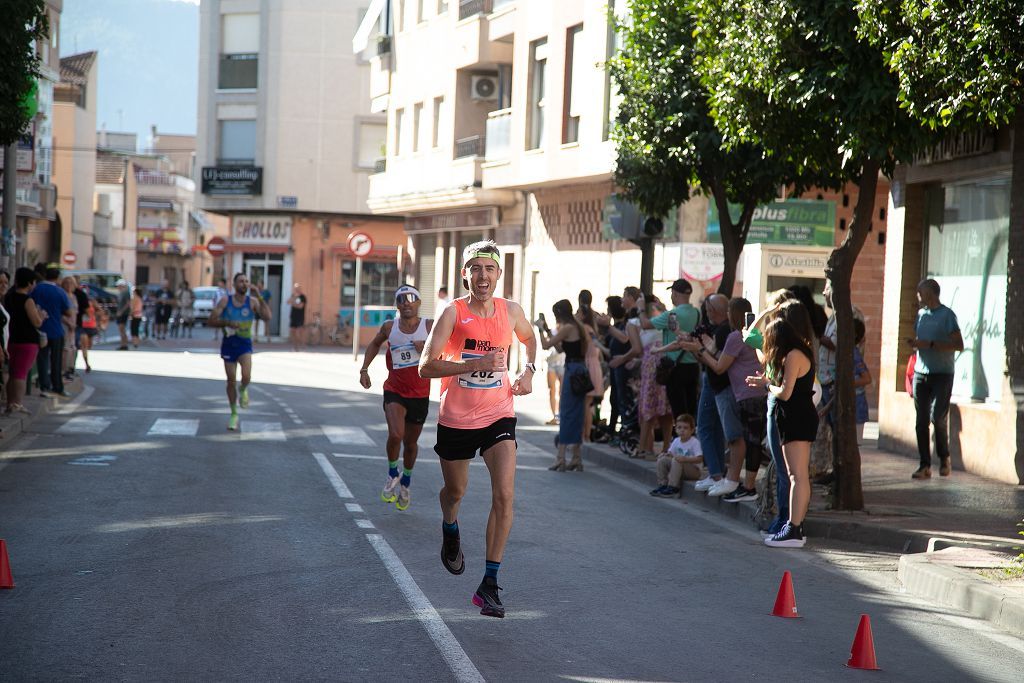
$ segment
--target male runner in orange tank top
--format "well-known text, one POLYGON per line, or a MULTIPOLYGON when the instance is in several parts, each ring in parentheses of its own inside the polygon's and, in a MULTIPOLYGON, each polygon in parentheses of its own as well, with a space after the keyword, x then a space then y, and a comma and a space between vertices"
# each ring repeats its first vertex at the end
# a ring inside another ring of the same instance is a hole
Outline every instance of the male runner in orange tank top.
POLYGON ((537 344, 533 329, 520 304, 493 296, 502 273, 500 251, 491 240, 470 244, 463 252, 463 282, 470 294, 454 300, 435 323, 420 359, 419 373, 422 378, 443 378, 436 450, 440 458, 444 484, 439 496, 443 516, 441 560, 447 571, 457 575, 465 570, 457 520, 460 503, 468 484, 469 462, 479 450, 490 474, 492 498, 486 533, 486 573, 472 600, 483 615, 501 618, 506 614, 498 594, 497 574, 513 519, 514 480, 516 463, 515 416, 512 396, 531 393, 537 344), (510 380, 507 363, 514 336, 526 347, 526 367, 516 380, 510 380))

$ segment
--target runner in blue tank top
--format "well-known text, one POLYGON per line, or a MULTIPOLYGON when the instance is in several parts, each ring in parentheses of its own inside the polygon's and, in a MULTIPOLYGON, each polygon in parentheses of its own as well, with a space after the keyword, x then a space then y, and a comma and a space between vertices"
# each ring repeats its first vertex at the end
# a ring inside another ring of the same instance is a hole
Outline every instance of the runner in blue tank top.
POLYGON ((258 288, 251 285, 245 273, 237 273, 233 280, 234 292, 218 301, 211 314, 208 325, 225 330, 220 351, 227 377, 227 394, 231 411, 228 426, 228 430, 237 430, 239 421, 237 407, 247 408, 249 404, 248 387, 251 379, 252 341, 256 319, 269 321, 271 317, 270 308, 262 298, 258 288), (236 390, 237 366, 241 367, 241 391, 236 390))

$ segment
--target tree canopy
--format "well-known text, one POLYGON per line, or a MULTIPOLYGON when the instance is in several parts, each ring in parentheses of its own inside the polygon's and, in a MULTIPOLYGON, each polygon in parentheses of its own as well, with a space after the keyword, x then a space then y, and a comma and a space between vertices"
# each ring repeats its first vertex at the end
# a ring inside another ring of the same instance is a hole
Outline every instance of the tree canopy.
POLYGON ((9 145, 17 140, 31 120, 30 112, 23 104, 32 89, 39 74, 39 60, 33 48, 34 41, 45 41, 50 33, 44 0, 0 0, 0 15, 3 19, 0 23, 0 146, 9 145))

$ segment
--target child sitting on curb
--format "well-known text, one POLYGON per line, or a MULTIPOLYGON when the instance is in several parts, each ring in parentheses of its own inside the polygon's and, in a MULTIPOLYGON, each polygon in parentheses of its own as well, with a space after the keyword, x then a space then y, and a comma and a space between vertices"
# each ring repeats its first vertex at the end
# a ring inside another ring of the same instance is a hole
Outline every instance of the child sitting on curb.
POLYGON ((660 497, 669 497, 678 496, 681 492, 681 485, 684 478, 692 480, 699 480, 703 461, 701 444, 694 435, 696 426, 694 418, 687 414, 680 414, 675 421, 675 429, 677 436, 670 445, 668 450, 660 454, 657 459, 657 467, 659 487, 651 491, 650 495, 660 497))

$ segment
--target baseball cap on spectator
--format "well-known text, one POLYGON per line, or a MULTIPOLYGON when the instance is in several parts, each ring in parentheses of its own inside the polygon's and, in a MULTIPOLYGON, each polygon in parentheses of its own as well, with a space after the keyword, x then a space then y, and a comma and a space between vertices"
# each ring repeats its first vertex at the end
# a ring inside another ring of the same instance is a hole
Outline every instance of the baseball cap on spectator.
POLYGON ((118 279, 115 284, 115 286, 119 287, 123 286, 128 287, 128 283, 125 279, 121 278, 123 279, 118 279))
POLYGON ((674 281, 672 285, 667 289, 670 289, 681 294, 691 294, 693 290, 692 285, 685 279, 681 278, 674 281))

